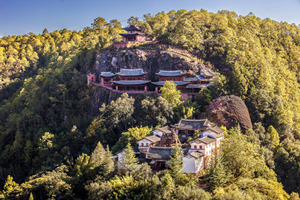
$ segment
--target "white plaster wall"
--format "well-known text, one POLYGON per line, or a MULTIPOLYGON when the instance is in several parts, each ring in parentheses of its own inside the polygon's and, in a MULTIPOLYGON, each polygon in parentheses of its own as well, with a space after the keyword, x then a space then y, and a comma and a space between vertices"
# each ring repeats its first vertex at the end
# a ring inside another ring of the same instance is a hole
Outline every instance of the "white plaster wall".
POLYGON ((217 138, 217 145, 218 147, 222 145, 222 141, 224 138, 224 136, 223 136, 219 138, 217 138))
POLYGON ((148 140, 144 139, 140 140, 138 143, 138 147, 139 149, 143 149, 143 150, 148 148, 148 147, 153 143, 148 140), (144 146, 141 146, 143 142, 144 146), (146 145, 147 143, 148 145, 149 146, 146 145))
POLYGON ((203 157, 202 157, 198 159, 197 159, 195 163, 195 165, 196 173, 200 171, 204 168, 203 157))
POLYGON ((182 172, 189 173, 195 173, 195 158, 193 158, 183 157, 183 164, 184 166, 182 170, 184 171, 182 172))

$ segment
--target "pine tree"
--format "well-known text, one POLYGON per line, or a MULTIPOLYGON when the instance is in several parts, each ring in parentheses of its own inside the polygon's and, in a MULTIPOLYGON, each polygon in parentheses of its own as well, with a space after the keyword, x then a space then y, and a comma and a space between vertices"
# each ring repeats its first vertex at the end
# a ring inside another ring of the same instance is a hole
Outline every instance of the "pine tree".
POLYGON ((93 152, 92 155, 91 155, 94 161, 95 166, 97 167, 103 164, 105 157, 106 152, 101 143, 99 142, 98 142, 96 147, 93 152))
POLYGON ((125 152, 123 156, 123 161, 121 163, 122 168, 127 172, 125 173, 131 173, 133 171, 137 169, 138 160, 135 156, 135 154, 132 147, 130 143, 129 142, 125 149, 125 152))
POLYGON ((30 193, 29 200, 34 200, 34 198, 32 193, 30 193))
POLYGON ((267 140, 266 142, 270 144, 270 145, 273 150, 278 146, 280 142, 279 137, 279 135, 275 128, 271 125, 272 126, 269 126, 266 132, 266 140, 267 140))
POLYGON ((91 156, 93 159, 96 170, 97 171, 99 172, 100 169, 102 175, 103 174, 107 174, 113 170, 113 164, 112 156, 111 151, 110 153, 108 146, 106 151, 100 142, 98 142, 96 147, 91 156))
POLYGON ((175 190, 175 185, 172 178, 170 174, 166 174, 163 179, 162 182, 163 189, 161 190, 162 192, 161 197, 162 195, 163 199, 171 199, 171 197, 175 190))
POLYGON ((183 174, 182 168, 183 169, 182 155, 182 151, 180 147, 178 146, 177 146, 173 149, 171 158, 169 162, 170 170, 171 168, 170 174, 172 177, 172 178, 176 179, 180 178, 183 174))
POLYGON ((228 170, 226 170, 221 157, 217 157, 215 162, 210 169, 208 175, 207 181, 209 184, 210 190, 212 191, 216 189, 216 188, 225 184, 229 181, 230 177, 228 170))

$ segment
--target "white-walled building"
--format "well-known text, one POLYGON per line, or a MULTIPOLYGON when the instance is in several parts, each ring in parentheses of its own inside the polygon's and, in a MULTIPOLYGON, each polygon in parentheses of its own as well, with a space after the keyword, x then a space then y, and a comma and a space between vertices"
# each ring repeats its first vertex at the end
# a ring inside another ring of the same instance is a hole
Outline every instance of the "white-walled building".
POLYGON ((161 138, 155 135, 151 136, 148 136, 143 138, 136 143, 138 143, 138 147, 139 151, 143 152, 147 151, 147 150, 151 145, 156 143, 160 141, 161 139, 161 138))
POLYGON ((182 171, 186 173, 196 173, 200 171, 200 170, 204 168, 204 154, 202 152, 196 151, 195 152, 189 153, 187 153, 183 158, 183 164, 184 166, 182 171))

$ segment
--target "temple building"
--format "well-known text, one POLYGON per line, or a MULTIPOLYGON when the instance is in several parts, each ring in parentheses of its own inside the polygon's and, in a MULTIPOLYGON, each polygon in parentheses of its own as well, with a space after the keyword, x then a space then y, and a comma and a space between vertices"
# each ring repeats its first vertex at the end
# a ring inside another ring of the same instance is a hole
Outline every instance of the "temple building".
POLYGON ((158 77, 159 81, 157 82, 153 82, 151 83, 155 85, 155 91, 158 92, 159 92, 160 89, 166 81, 173 81, 176 85, 178 90, 180 90, 183 92, 185 92, 186 85, 190 83, 182 81, 184 80, 185 72, 184 74, 181 70, 169 71, 165 70, 161 70, 156 74, 158 77))
POLYGON ((112 85, 113 83, 114 77, 117 75, 111 72, 101 72, 100 77, 102 86, 103 85, 112 85))
POLYGON ((114 83, 115 87, 116 90, 129 91, 142 91, 147 92, 148 88, 147 86, 150 81, 148 80, 144 80, 146 79, 146 75, 143 70, 144 69, 138 68, 140 69, 127 69, 121 68, 119 73, 117 73, 119 80, 117 81, 111 81, 114 83))
POLYGON ((208 87, 212 83, 214 74, 215 73, 208 69, 201 70, 201 75, 195 75, 192 77, 187 78, 185 73, 180 70, 167 71, 169 70, 161 70, 155 74, 159 80, 156 82, 152 82, 150 80, 146 80, 146 74, 142 68, 134 69, 129 69, 121 68, 119 72, 115 74, 111 72, 101 72, 100 77, 100 84, 96 82, 96 74, 88 74, 88 84, 92 84, 99 85, 107 89, 111 90, 115 92, 142 93, 154 93, 158 94, 160 89, 166 81, 173 81, 176 85, 177 90, 179 90, 184 94, 190 95, 194 95, 198 93, 204 87, 208 87), (149 89, 148 85, 150 82, 155 86, 149 89), (153 91, 154 87, 156 89, 153 91))
POLYGON ((122 42, 115 42, 114 45, 115 48, 128 48, 132 46, 135 42, 145 42, 147 38, 145 33, 142 33, 142 29, 139 27, 135 25, 131 25, 128 27, 123 29, 128 32, 126 33, 120 34, 122 37, 122 42))
POLYGON ((173 127, 178 135, 179 137, 188 139, 194 135, 196 130, 202 132, 208 129, 212 125, 209 121, 208 119, 197 119, 199 120, 193 119, 181 119, 178 124, 173 125, 173 127))

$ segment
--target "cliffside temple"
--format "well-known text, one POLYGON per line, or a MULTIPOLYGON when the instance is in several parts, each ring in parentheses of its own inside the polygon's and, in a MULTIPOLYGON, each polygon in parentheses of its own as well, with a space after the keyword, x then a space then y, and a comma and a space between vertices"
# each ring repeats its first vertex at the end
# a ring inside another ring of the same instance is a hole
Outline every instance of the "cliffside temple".
POLYGON ((99 76, 100 78, 100 83, 98 82, 95 74, 88 74, 88 84, 92 84, 97 85, 110 90, 114 92, 129 93, 154 93, 159 94, 160 89, 166 81, 173 81, 176 85, 178 90, 180 90, 182 94, 190 94, 194 95, 198 93, 201 89, 201 88, 209 86, 212 82, 214 72, 207 70, 201 70, 201 74, 193 77, 186 77, 187 74, 180 70, 161 70, 154 75, 158 78, 158 82, 152 82, 150 80, 146 80, 147 73, 141 68, 133 69, 129 69, 121 68, 119 72, 115 74, 111 72, 101 72, 99 76), (152 87, 149 87, 151 82, 152 87))

